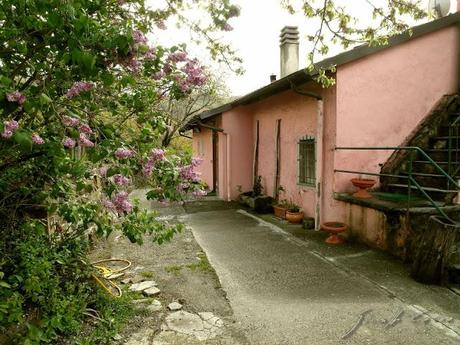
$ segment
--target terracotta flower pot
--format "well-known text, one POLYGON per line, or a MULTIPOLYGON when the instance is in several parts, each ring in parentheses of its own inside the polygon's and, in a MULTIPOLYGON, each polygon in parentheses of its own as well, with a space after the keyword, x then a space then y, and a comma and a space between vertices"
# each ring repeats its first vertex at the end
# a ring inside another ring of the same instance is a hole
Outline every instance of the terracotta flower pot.
POLYGON ((359 198, 372 198, 372 197, 366 189, 370 188, 375 185, 376 181, 372 179, 353 178, 351 181, 354 186, 359 188, 359 190, 353 194, 354 197, 359 198))
POLYGON ((273 206, 274 214, 275 216, 280 218, 285 219, 286 217, 286 215, 287 207, 286 207, 279 205, 275 205, 273 206))
POLYGON ((304 216, 303 212, 294 212, 286 211, 286 220, 289 220, 287 221, 294 224, 298 224, 302 222, 304 216))
POLYGON ((326 222, 321 224, 321 230, 322 230, 330 234, 330 235, 325 241, 326 243, 331 244, 342 244, 345 240, 340 236, 338 234, 343 232, 347 230, 346 224, 345 224, 341 222, 326 222))

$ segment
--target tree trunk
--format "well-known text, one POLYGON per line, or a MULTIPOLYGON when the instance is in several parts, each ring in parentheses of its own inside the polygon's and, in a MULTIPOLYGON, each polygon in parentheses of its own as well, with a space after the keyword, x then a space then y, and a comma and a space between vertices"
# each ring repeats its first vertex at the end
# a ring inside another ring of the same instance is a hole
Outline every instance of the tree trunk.
POLYGON ((169 146, 171 142, 172 138, 172 134, 168 127, 163 135, 162 142, 162 147, 165 148, 169 146))
POLYGON ((424 283, 430 283, 437 284, 445 282, 447 278, 447 266, 453 247, 455 241, 456 233, 460 226, 459 224, 453 224, 443 218, 431 216, 428 221, 427 226, 421 231, 416 232, 412 241, 412 251, 414 255, 411 271, 411 276, 417 281, 424 283))

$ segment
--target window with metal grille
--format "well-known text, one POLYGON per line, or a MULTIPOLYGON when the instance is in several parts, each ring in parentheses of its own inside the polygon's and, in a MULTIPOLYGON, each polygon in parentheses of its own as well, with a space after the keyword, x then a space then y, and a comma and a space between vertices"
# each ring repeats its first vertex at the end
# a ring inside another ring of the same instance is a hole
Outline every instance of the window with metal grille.
POLYGON ((299 184, 315 185, 316 178, 315 174, 316 168, 315 145, 315 137, 304 137, 299 140, 298 145, 298 152, 299 150, 298 159, 299 172, 298 176, 299 178, 298 180, 299 184))

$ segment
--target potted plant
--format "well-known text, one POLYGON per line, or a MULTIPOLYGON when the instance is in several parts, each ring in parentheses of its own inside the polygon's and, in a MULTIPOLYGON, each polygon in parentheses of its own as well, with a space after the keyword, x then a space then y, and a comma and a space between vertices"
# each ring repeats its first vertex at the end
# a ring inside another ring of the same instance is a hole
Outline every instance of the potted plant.
POLYGON ((240 202, 250 207, 259 213, 267 213, 272 212, 272 206, 273 198, 262 193, 263 189, 262 183, 261 181, 263 177, 259 176, 255 179, 252 191, 240 194, 240 202))
POLYGON ((273 205, 274 215, 277 217, 284 219, 286 219, 286 213, 288 209, 288 201, 285 199, 281 200, 277 203, 278 204, 273 205))
POLYGON ((303 219, 304 215, 302 211, 300 211, 300 206, 292 202, 290 202, 288 206, 288 208, 286 212, 286 218, 290 223, 297 224, 301 223, 303 219))
POLYGON ((288 206, 288 201, 285 199, 281 199, 280 201, 280 197, 285 191, 282 185, 278 187, 278 192, 276 196, 276 202, 273 206, 274 214, 277 218, 285 219, 286 213, 288 206))

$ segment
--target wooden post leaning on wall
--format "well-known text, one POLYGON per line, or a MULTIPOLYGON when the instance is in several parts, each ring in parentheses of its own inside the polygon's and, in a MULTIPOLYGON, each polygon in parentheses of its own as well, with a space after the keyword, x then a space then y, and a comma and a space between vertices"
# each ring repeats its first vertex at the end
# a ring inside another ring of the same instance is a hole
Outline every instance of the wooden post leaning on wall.
POLYGON ((275 173, 274 190, 274 194, 273 192, 274 197, 277 202, 279 201, 280 183, 280 133, 281 119, 276 120, 275 135, 275 155, 276 153, 275 160, 275 173))
POLYGON ((258 172, 258 168, 259 150, 259 120, 257 120, 256 123, 256 136, 254 154, 254 162, 253 173, 254 171, 253 178, 253 187, 256 182, 259 174, 258 172))

